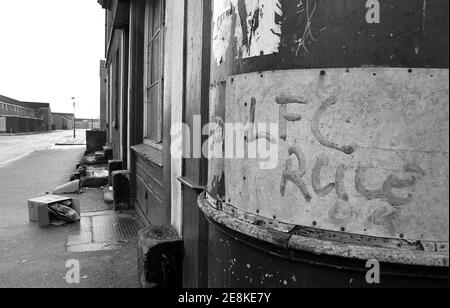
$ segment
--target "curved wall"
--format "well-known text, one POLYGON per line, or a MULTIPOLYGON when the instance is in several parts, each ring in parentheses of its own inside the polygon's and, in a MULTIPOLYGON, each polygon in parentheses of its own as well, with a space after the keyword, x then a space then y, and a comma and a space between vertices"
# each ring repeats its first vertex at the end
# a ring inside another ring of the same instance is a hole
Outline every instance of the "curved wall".
POLYGON ((208 192, 212 205, 219 210, 225 205, 234 209, 229 215, 254 215, 272 223, 278 231, 294 234, 310 228, 323 236, 338 234, 362 236, 362 243, 369 245, 372 240, 401 241, 406 249, 446 255, 448 267, 449 213, 448 205, 449 151, 448 6, 446 0, 397 0, 375 1, 345 0, 341 1, 323 0, 292 1, 286 0, 238 0, 226 1, 216 0, 213 4, 211 78, 210 95, 210 121, 216 124, 211 145, 228 152, 236 140, 244 140, 244 158, 232 159, 217 157, 210 160, 208 192), (253 145, 261 139, 277 149, 270 154, 277 157, 275 164, 260 158, 248 158, 253 145), (278 130, 258 131, 258 124, 276 124, 278 130), (226 133, 226 123, 243 125, 234 127, 235 134, 226 133))

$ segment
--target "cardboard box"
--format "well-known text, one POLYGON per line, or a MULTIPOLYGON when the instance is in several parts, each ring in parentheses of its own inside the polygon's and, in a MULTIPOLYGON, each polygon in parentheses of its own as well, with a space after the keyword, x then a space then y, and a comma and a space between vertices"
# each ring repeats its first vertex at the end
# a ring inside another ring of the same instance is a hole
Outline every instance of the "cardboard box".
POLYGON ((39 223, 39 227, 44 227, 49 226, 51 222, 48 207, 48 205, 56 203, 60 203, 66 201, 71 201, 72 203, 71 208, 81 215, 81 211, 80 204, 79 200, 71 198, 61 196, 53 195, 48 195, 43 197, 32 199, 28 201, 29 217, 30 221, 39 223))

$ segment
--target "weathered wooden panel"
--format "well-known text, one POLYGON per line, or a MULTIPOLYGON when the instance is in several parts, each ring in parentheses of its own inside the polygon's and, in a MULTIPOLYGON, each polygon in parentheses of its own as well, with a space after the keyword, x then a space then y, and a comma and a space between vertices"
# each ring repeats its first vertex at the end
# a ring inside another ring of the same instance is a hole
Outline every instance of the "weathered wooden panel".
POLYGON ((158 226, 170 224, 170 207, 165 205, 165 191, 163 187, 163 168, 157 166, 153 163, 143 158, 139 154, 135 154, 136 158, 134 166, 136 181, 136 198, 142 212, 153 226, 158 226))
MULTIPOLYGON (((211 22, 211 0, 185 0, 186 14, 186 24, 185 33, 186 37, 185 56, 185 99, 183 109, 184 114, 183 118, 185 123, 190 127, 191 131, 196 131, 196 127, 208 122, 209 114, 209 91, 211 36, 210 26, 211 22), (194 121, 197 116, 201 116, 201 123, 194 121)), ((208 256, 207 239, 208 233, 207 224, 203 215, 197 205, 198 192, 186 186, 183 189, 183 229, 184 251, 184 265, 183 286, 189 288, 207 287, 207 274, 208 256)), ((208 162, 204 159, 197 159, 193 158, 183 160, 183 176, 198 185, 203 185, 207 182, 208 162)), ((193 144, 192 151, 201 151, 201 145, 193 144)))
POLYGON ((163 189, 160 183, 147 171, 142 167, 138 164, 136 169, 136 173, 143 181, 147 186, 151 188, 156 197, 161 201, 162 199, 163 189))
POLYGON ((137 154, 136 162, 136 166, 138 166, 153 177, 158 184, 158 185, 162 186, 162 180, 161 182, 163 171, 162 173, 162 168, 153 163, 152 163, 138 155, 137 154))
POLYGON ((136 175, 136 180, 135 189, 137 205, 142 213, 147 216, 147 200, 146 196, 147 192, 147 188, 144 182, 143 182, 141 178, 136 175))
MULTIPOLYGON (((402 238, 411 240, 448 242, 449 232, 449 142, 449 84, 448 69, 427 69, 364 68, 347 70, 343 69, 282 71, 234 76, 227 81, 226 122, 248 124, 250 128, 239 132, 245 139, 247 149, 253 136, 247 135, 254 123, 280 123, 278 134, 268 137, 278 146, 275 169, 263 170, 258 159, 225 159, 226 201, 241 210, 286 223, 335 231, 390 238, 402 238)), ((225 145, 233 137, 227 134, 225 145)))

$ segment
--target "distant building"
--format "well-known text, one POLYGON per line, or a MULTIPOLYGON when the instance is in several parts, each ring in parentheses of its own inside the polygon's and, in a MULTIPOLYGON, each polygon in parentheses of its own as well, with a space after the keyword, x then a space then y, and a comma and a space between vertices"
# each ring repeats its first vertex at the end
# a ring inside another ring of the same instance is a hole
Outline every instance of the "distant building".
POLYGON ((98 119, 86 119, 76 118, 75 123, 75 128, 77 129, 96 130, 100 130, 100 120, 98 119))
POLYGON ((42 118, 43 120, 41 127, 38 129, 41 131, 48 131, 52 130, 53 124, 53 118, 50 105, 49 103, 31 102, 18 102, 21 106, 29 108, 34 109, 36 114, 38 118, 42 118))
MULTIPOLYGON (((37 109, 27 104, 5 96, 0 95, 0 133, 23 133, 47 130, 43 128, 47 125, 42 113, 41 113, 39 108, 37 109)), ((49 105, 47 110, 50 110, 49 105)))
POLYGON ((101 59, 100 64, 100 129, 102 130, 106 130, 107 126, 107 115, 106 117, 107 110, 106 112, 107 104, 107 80, 106 61, 101 59))
POLYGON ((74 125, 74 114, 68 113, 53 113, 53 129, 56 130, 72 130, 74 125))

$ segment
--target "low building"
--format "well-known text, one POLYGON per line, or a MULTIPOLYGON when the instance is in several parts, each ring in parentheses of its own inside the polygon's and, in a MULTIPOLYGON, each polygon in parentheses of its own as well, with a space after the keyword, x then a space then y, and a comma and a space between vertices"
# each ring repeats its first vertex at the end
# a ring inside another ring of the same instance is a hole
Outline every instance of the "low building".
POLYGON ((72 130, 74 126, 74 114, 66 113, 53 113, 53 127, 51 127, 55 130, 72 130))
POLYGON ((23 107, 30 108, 34 110, 35 110, 36 117, 44 119, 40 126, 38 130, 41 131, 51 131, 53 126, 53 117, 50 105, 49 103, 33 102, 19 102, 19 104, 23 107))
POLYGON ((100 128, 100 120, 98 119, 90 119, 76 118, 75 121, 75 127, 76 129, 95 130, 99 130, 100 128))
POLYGON ((31 107, 17 100, 4 96, 0 96, 0 133, 25 133, 32 132, 41 131, 45 125, 45 121, 41 114, 31 107))

